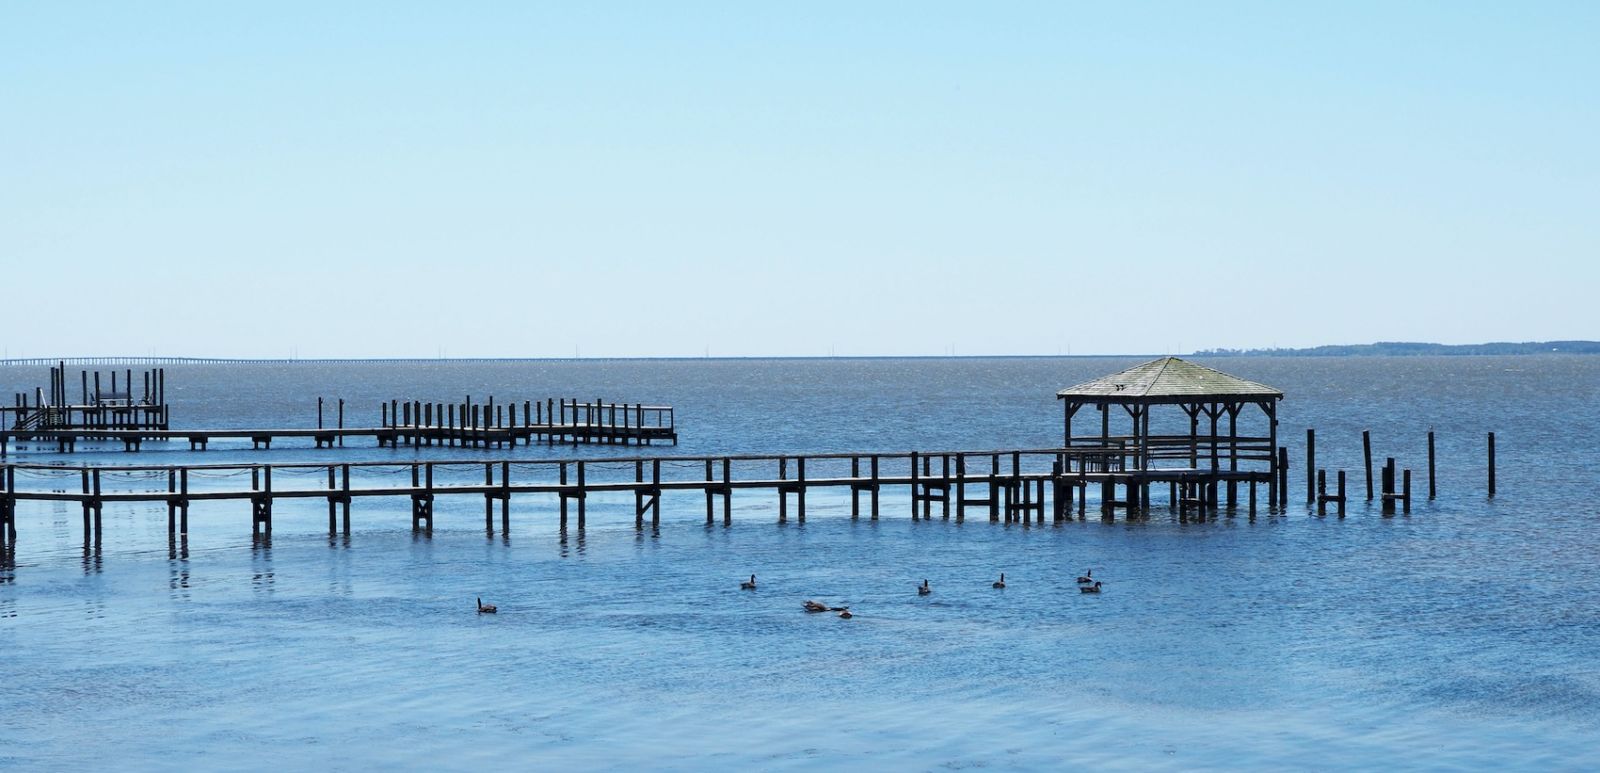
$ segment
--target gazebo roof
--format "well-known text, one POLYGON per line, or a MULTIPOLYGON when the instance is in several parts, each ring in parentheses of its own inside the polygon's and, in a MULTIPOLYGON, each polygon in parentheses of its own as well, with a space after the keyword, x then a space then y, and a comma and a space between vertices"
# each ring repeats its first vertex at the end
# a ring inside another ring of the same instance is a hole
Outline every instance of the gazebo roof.
POLYGON ((1174 357, 1166 357, 1141 364, 1123 371, 1066 388, 1057 393, 1058 398, 1085 403, 1153 403, 1230 402, 1234 401, 1261 402, 1283 398, 1282 392, 1269 386, 1246 380, 1203 366, 1174 357))

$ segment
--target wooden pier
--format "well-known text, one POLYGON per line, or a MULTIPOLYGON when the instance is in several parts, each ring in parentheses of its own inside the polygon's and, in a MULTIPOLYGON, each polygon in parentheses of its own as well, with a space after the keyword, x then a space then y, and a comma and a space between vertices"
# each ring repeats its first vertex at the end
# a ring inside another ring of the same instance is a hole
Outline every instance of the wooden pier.
POLYGON ((60 452, 75 452, 80 441, 100 440, 121 443, 123 451, 141 451, 146 441, 187 442, 190 450, 206 450, 213 440, 250 440, 253 449, 270 449, 275 441, 290 439, 311 440, 316 448, 342 447, 347 439, 370 439, 379 447, 397 447, 401 445, 503 448, 533 443, 566 444, 649 445, 678 442, 674 408, 668 406, 557 399, 503 403, 474 403, 469 399, 457 404, 390 401, 380 408, 381 422, 375 427, 343 427, 343 404, 340 400, 337 426, 324 427, 320 402, 317 428, 272 428, 176 429, 149 427, 95 426, 68 428, 29 428, 0 431, 0 458, 8 454, 10 446, 20 441, 42 442, 60 452))
MULTIPOLYGON (((326 501, 329 533, 350 535, 352 503, 366 498, 408 499, 413 531, 432 534, 437 499, 449 497, 482 498, 486 534, 510 533, 512 497, 544 497, 564 535, 573 517, 580 532, 586 525, 591 495, 632 496, 635 528, 660 527, 663 496, 685 494, 704 499, 706 525, 732 526, 734 494, 776 502, 777 522, 806 521, 808 493, 831 489, 849 493, 850 518, 879 518, 886 489, 907 497, 911 520, 965 519, 975 510, 995 523, 1031 525, 1085 518, 1091 505, 1103 520, 1146 518, 1153 510, 1152 494, 1166 488, 1166 505, 1182 522, 1245 509, 1253 519, 1263 485, 1268 513, 1288 512, 1289 449, 1278 445, 1277 390, 1173 358, 1165 358, 1058 392, 1064 406, 1062 447, 1026 450, 639 457, 635 458, 426 460, 268 464, 246 463, 112 466, 0 463, 0 559, 14 561, 17 505, 23 502, 76 503, 82 510, 85 547, 100 544, 103 509, 108 504, 165 503, 172 544, 187 538, 190 504, 215 501, 249 502, 253 535, 270 536, 275 506, 284 499, 326 501), (1180 409, 1187 434, 1152 434, 1149 415, 1162 406, 1180 409), (1073 417, 1090 406, 1099 412, 1098 433, 1074 435, 1073 417), (1259 407, 1263 433, 1243 434, 1238 421, 1247 406, 1259 407), (1113 409, 1121 409, 1132 422, 1129 435, 1111 434, 1113 409)), ((0 434, 0 453, 8 437, 57 438, 66 451, 77 437, 119 438, 133 451, 146 439, 186 439, 198 450, 217 437, 248 438, 259 448, 286 437, 309 437, 324 448, 352 437, 374 437, 380 445, 489 447, 534 442, 647 443, 676 438, 672 407, 563 400, 476 403, 469 397, 459 403, 387 402, 377 428, 345 429, 341 400, 336 427, 326 428, 319 400, 318 428, 271 430, 34 429, 0 434)), ((1336 471, 1336 493, 1329 494, 1326 471, 1316 467, 1316 432, 1306 434, 1308 502, 1322 515, 1330 502, 1346 513, 1346 475, 1336 471)), ((1379 497, 1383 515, 1411 512, 1411 473, 1390 456, 1384 464, 1379 497)), ((1368 501, 1374 498, 1371 433, 1361 433, 1368 501)), ((1495 433, 1487 433, 1488 496, 1496 493, 1495 433)), ((1428 432, 1428 499, 1436 497, 1434 436, 1428 432)))
POLYGON ((325 500, 330 533, 349 533, 354 500, 385 497, 409 499, 414 531, 432 532, 435 500, 444 497, 482 498, 486 532, 505 532, 511 528, 510 505, 513 496, 553 496, 559 527, 586 528, 588 497, 598 494, 633 494, 635 527, 660 526, 662 496, 675 492, 704 497, 706 525, 732 525, 735 491, 777 497, 777 522, 807 519, 807 493, 823 488, 848 491, 852 518, 879 519, 884 489, 904 490, 912 520, 939 518, 962 521, 975 509, 992 522, 1043 524, 1048 512, 1054 522, 1086 518, 1091 491, 1102 492, 1095 508, 1103 519, 1114 519, 1119 507, 1131 518, 1143 513, 1107 496, 1119 486, 1147 487, 1157 481, 1189 493, 1212 492, 1188 503, 1172 500, 1172 509, 1195 510, 1198 517, 1217 510, 1216 483, 1232 481, 1250 485, 1249 515, 1256 515, 1256 484, 1265 482, 1265 473, 1189 469, 1129 470, 1130 446, 1118 445, 1031 450, 661 457, 618 459, 522 460, 116 466, 58 465, 11 463, 0 465, 0 534, 10 543, 16 539, 15 515, 18 502, 68 502, 82 507, 85 540, 100 540, 102 511, 107 504, 165 503, 170 537, 187 534, 190 504, 215 501, 249 502, 253 534, 270 535, 275 505, 284 500, 325 500))

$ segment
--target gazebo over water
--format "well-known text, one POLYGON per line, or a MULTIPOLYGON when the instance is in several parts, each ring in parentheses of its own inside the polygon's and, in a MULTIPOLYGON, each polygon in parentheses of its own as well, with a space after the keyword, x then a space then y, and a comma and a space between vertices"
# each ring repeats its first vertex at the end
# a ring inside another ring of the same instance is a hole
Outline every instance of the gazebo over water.
POLYGON ((1122 479, 1105 478, 1109 503, 1116 482, 1127 483, 1128 497, 1121 504, 1133 510, 1147 507, 1150 481, 1170 481, 1175 495, 1180 484, 1185 486, 1185 498, 1199 494, 1211 507, 1217 505, 1216 483, 1226 481, 1229 507, 1236 505, 1238 483, 1245 480, 1253 485, 1259 480, 1268 483, 1269 503, 1278 502, 1277 403, 1284 395, 1280 390, 1174 357, 1165 357, 1058 391, 1064 407, 1064 447, 1122 449, 1122 479), (1151 413, 1159 406, 1176 406, 1187 418, 1187 434, 1151 434, 1151 413), (1091 405, 1100 413, 1099 433, 1084 436, 1073 435, 1073 420, 1080 410, 1091 405), (1248 405, 1260 408, 1265 425, 1263 434, 1240 435, 1240 415, 1248 405), (1123 435, 1112 435, 1112 407, 1120 407, 1130 421, 1130 433, 1123 435), (1226 435, 1220 425, 1226 416, 1226 435))

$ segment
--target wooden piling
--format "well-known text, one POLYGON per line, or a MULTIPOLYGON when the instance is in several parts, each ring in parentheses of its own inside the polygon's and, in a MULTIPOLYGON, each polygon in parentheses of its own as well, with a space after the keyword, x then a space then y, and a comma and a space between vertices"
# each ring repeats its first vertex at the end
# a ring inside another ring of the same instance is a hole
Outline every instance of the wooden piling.
POLYGON ((800 456, 797 460, 797 521, 803 524, 806 519, 806 456, 800 456))
POLYGON ((1306 432, 1306 460, 1307 504, 1311 503, 1315 500, 1316 494, 1313 484, 1316 475, 1315 458, 1315 430, 1309 427, 1306 432))
POLYGON ((1428 491, 1428 499, 1431 501, 1436 498, 1436 474, 1435 451, 1435 436, 1434 431, 1430 429, 1427 434, 1428 491))
POLYGON ((779 472, 778 479, 780 482, 778 488, 779 503, 778 518, 778 524, 786 523, 787 519, 787 511, 788 501, 787 484, 782 481, 787 481, 787 457, 780 457, 778 461, 779 463, 779 472))
POLYGON ((873 454, 869 460, 871 479, 870 514, 870 520, 877 521, 879 516, 879 455, 873 454))
POLYGON ((578 528, 580 532, 585 529, 586 517, 586 500, 587 494, 586 487, 585 462, 579 460, 576 465, 578 492, 578 501, 577 512, 578 528))
POLYGON ((713 480, 713 459, 707 458, 704 463, 704 473, 707 484, 705 492, 705 522, 708 527, 714 524, 714 506, 715 492, 710 484, 713 480))
POLYGON ((1289 457, 1287 447, 1280 446, 1278 450, 1277 479, 1277 487, 1278 499, 1276 505, 1280 512, 1286 511, 1288 494, 1288 475, 1289 457))
POLYGON ((964 513, 967 505, 966 496, 966 455, 957 453, 956 458, 956 471, 955 492, 956 500, 955 517, 957 523, 964 523, 964 513))
POLYGON ((563 532, 567 529, 568 523, 568 504, 569 494, 565 488, 568 482, 568 463, 562 462, 559 466, 559 483, 562 488, 559 495, 560 509, 560 518, 559 520, 560 528, 563 532))
POLYGON ((911 514, 913 522, 917 521, 919 517, 919 505, 923 500, 919 475, 918 462, 919 457, 917 452, 913 451, 910 456, 911 500, 911 514))
POLYGON ((327 476, 327 487, 330 494, 327 498, 328 518, 328 531, 330 536, 336 535, 337 531, 336 515, 337 497, 333 495, 336 484, 334 465, 328 465, 326 470, 327 476))
POLYGON ((1495 432, 1489 432, 1487 436, 1487 492, 1490 499, 1494 498, 1496 494, 1496 455, 1495 432))
POLYGON ((351 528, 351 508, 352 502, 350 478, 351 466, 347 463, 341 465, 342 515, 342 532, 347 538, 350 534, 351 528))
POLYGON ((1382 473, 1382 496, 1381 513, 1386 514, 1393 514, 1395 510, 1394 500, 1395 488, 1395 459, 1391 457, 1386 460, 1382 473))
MULTIPOLYGON (((860 499, 861 487, 857 484, 851 486, 851 520, 858 520, 860 513, 860 499)), ((860 456, 851 456, 851 478, 858 481, 860 477, 860 456)))
POLYGON ((1373 471, 1371 439, 1370 430, 1364 430, 1362 434, 1365 477, 1366 493, 1366 498, 1369 502, 1374 498, 1373 481, 1373 471))
MULTIPOLYGON (((494 511, 494 494, 485 491, 484 498, 486 535, 492 537, 494 533, 493 515, 494 511)), ((487 462, 484 466, 484 483, 486 488, 494 484, 493 475, 494 464, 487 462)))

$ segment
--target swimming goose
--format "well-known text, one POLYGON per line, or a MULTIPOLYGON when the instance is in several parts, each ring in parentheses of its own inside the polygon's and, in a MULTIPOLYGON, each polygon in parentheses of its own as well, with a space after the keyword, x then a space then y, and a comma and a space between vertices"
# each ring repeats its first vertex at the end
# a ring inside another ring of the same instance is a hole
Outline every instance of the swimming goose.
POLYGON ((852 613, 851 613, 847 607, 843 608, 840 608, 838 616, 842 619, 849 619, 853 617, 852 613))
POLYGON ((1091 585, 1081 586, 1079 589, 1081 593, 1101 593, 1101 588, 1102 584, 1100 581, 1096 581, 1091 585))
POLYGON ((1087 569, 1084 575, 1077 577, 1077 583, 1082 584, 1089 584, 1095 582, 1092 578, 1092 569, 1087 569))
POLYGON ((829 607, 813 600, 806 600, 803 604, 805 611, 811 613, 816 613, 830 611, 829 607))
POLYGON ((1004 589, 1006 586, 1004 573, 1001 573, 999 579, 991 585, 996 589, 1004 589))
POLYGON ((740 588, 746 590, 756 590, 756 579, 754 573, 750 577, 749 581, 740 583, 740 588))
POLYGON ((932 592, 927 579, 925 579, 923 583, 918 587, 917 591, 919 595, 928 595, 932 592))
POLYGON ((477 612, 482 613, 493 614, 497 613, 497 606, 490 604, 484 604, 481 599, 481 596, 477 600, 477 612))

